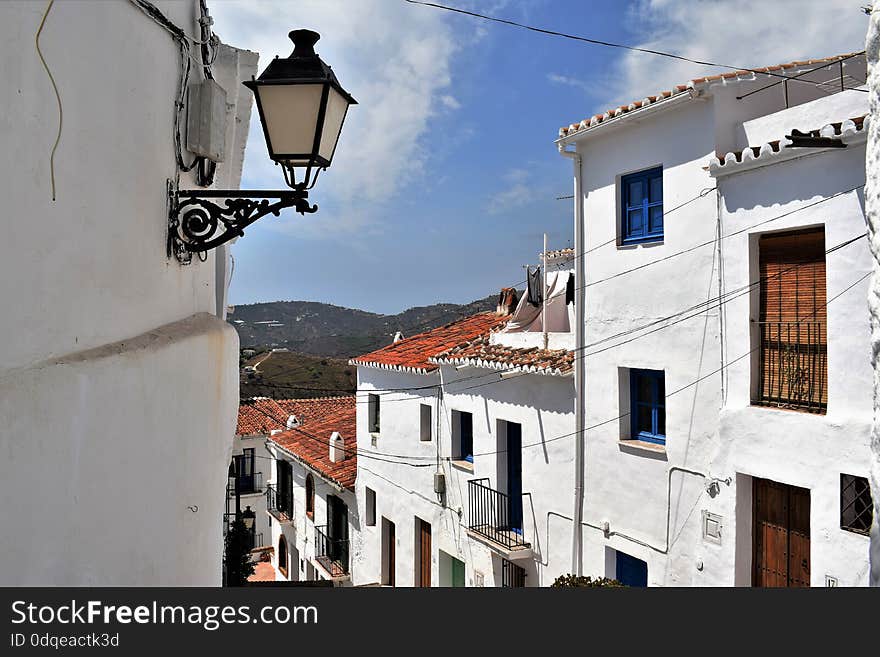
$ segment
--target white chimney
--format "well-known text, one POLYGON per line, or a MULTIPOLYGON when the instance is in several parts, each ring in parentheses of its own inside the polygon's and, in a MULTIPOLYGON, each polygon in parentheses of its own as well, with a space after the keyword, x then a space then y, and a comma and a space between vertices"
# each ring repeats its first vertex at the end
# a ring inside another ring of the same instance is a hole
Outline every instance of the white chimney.
POLYGON ((295 415, 291 414, 288 418, 286 424, 287 429, 292 429, 301 425, 299 419, 295 415))
POLYGON ((334 431, 330 436, 329 445, 329 455, 330 461, 335 463, 345 460, 344 441, 339 433, 334 431))
POLYGON ((393 339, 393 343, 396 343, 404 339, 404 336, 401 331, 397 331, 395 334, 393 339))

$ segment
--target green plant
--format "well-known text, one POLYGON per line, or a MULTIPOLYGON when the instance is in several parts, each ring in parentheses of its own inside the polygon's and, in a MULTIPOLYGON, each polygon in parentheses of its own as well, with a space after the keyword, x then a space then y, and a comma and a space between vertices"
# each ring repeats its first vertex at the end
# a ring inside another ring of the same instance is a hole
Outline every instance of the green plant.
POLYGON ((251 559, 250 548, 250 533, 241 519, 233 522, 227 535, 226 552, 226 571, 227 577, 226 582, 227 586, 243 586, 250 575, 254 572, 255 566, 251 559))
POLYGON ((614 579, 603 577, 592 578, 591 576, 578 576, 571 574, 559 575, 551 586, 556 588, 567 587, 624 587, 625 585, 614 579))

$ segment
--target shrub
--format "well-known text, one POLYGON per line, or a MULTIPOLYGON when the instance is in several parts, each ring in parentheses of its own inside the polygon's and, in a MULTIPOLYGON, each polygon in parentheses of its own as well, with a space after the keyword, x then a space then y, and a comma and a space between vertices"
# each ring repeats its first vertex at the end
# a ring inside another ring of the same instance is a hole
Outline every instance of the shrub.
POLYGON ((551 587, 624 587, 625 585, 614 579, 602 577, 593 578, 589 576, 578 576, 571 574, 565 574, 556 578, 551 587))

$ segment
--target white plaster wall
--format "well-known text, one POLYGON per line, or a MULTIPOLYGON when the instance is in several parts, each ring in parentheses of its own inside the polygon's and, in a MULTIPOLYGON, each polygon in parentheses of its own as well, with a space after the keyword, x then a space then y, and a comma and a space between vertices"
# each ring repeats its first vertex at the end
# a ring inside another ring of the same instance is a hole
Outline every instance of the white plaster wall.
POLYGON ((235 364, 237 345, 234 329, 209 314, 198 314, 131 340, 44 362, 0 380, 0 449, 3 473, 0 488, 9 502, 0 513, 0 522, 16 531, 0 531, 0 549, 9 558, 0 571, 0 580, 6 586, 126 586, 219 585, 221 578, 222 518, 231 440, 236 418, 237 374, 235 364))
MULTIPOLYGON (((16 1, 0 4, 0 22, 4 27, 0 73, 6 87, 0 121, 0 138, 9 154, 0 172, 9 220, 0 250, 0 368, 0 449, 5 455, 0 490, 17 504, 4 506, 0 521, 19 529, 0 538, 8 563, 0 572, 0 582, 9 585, 220 585, 224 492, 238 402, 237 335, 221 319, 229 273, 224 254, 184 267, 166 257, 166 181, 176 173, 172 129, 180 65, 179 49, 169 35, 128 2, 54 3, 39 42, 61 94, 64 128, 55 158, 56 202, 51 199, 49 156, 59 122, 55 96, 33 43, 46 4, 16 1)), ((252 96, 236 88, 256 70, 256 55, 223 46, 213 69, 219 82, 230 85, 229 160, 218 167, 217 187, 238 187, 252 96)), ((196 34, 197 1, 156 3, 174 23, 196 34)), ((192 176, 181 176, 181 187, 193 186, 192 176)))
POLYGON ((647 561, 649 585, 691 584, 694 568, 692 549, 700 518, 692 512, 704 495, 703 477, 670 469, 683 467, 703 473, 714 444, 720 403, 718 369, 720 362, 717 314, 714 309, 653 333, 640 331, 613 338, 717 296, 718 278, 715 238, 717 229, 716 197, 713 191, 673 212, 669 211, 715 185, 703 168, 716 147, 712 100, 696 100, 615 133, 578 142, 585 194, 586 250, 595 249, 586 260, 585 365, 586 389, 585 484, 583 542, 583 574, 615 576, 609 547, 647 561), (658 165, 664 168, 664 241, 658 244, 618 247, 613 242, 618 233, 619 176, 658 165), (643 450, 619 441, 629 436, 628 368, 656 369, 665 371, 667 436, 665 450, 643 450), (607 538, 600 528, 608 521, 611 533, 607 538), (672 393, 702 378, 698 384, 672 393), (689 253, 672 255, 694 246, 689 253))
MULTIPOLYGON (((714 476, 731 479, 731 487, 722 486, 720 494, 706 502, 705 508, 722 516, 724 525, 722 545, 700 541, 697 549, 706 565, 694 581, 701 585, 751 585, 751 488, 753 476, 810 489, 811 586, 825 586, 825 575, 837 578, 841 586, 866 585, 868 538, 840 529, 840 473, 867 476, 871 404, 869 329, 863 305, 868 286, 866 280, 838 298, 830 300, 870 270, 870 257, 865 239, 827 255, 828 405, 827 416, 751 406, 752 373, 757 359, 746 355, 758 345, 751 322, 757 319, 758 288, 723 305, 726 403, 721 418, 719 444, 710 466, 714 476)), ((757 238, 763 233, 824 225, 827 249, 862 234, 866 228, 861 190, 852 191, 810 208, 805 206, 864 183, 864 147, 855 144, 846 149, 817 153, 804 150, 804 157, 717 179, 722 195, 724 290, 735 291, 757 280, 757 238)), ((812 103, 816 116, 827 117, 840 104, 831 96, 828 109, 820 102, 812 103)), ((784 120, 767 117, 766 125, 780 124, 784 120)), ((803 120, 816 122, 808 114, 803 120)))
POLYGON ((412 586, 415 581, 415 516, 432 524, 432 586, 441 584, 439 550, 464 562, 466 586, 475 586, 477 572, 482 574, 485 587, 501 584, 501 560, 484 545, 467 537, 468 496, 467 481, 488 476, 493 487, 498 487, 498 454, 481 454, 498 451, 497 420, 520 422, 523 428, 523 491, 532 495, 524 497, 524 536, 532 545, 536 558, 516 562, 527 570, 527 586, 547 586, 557 575, 570 571, 570 521, 548 515, 552 512, 570 515, 569 500, 573 489, 572 442, 567 438, 549 442, 552 437, 564 436, 574 431, 572 378, 527 375, 499 381, 496 374, 484 369, 443 367, 443 402, 439 403, 434 389, 383 394, 381 405, 381 430, 374 449, 367 427, 367 394, 372 390, 421 387, 439 383, 438 373, 423 376, 359 367, 358 444, 359 451, 358 500, 363 507, 365 486, 376 491, 376 526, 362 526, 362 557, 354 567, 355 584, 378 583, 381 579, 381 533, 383 516, 396 524, 396 586, 412 586), (472 469, 449 462, 452 455, 451 414, 453 410, 473 412, 475 461, 472 469), (433 406, 435 426, 440 426, 430 442, 419 441, 419 415, 422 402, 433 406), (446 496, 442 500, 433 490, 433 473, 439 469, 446 475, 446 496), (428 467, 415 467, 382 461, 382 454, 407 455, 413 463, 423 463, 428 467), (491 385, 465 390, 471 386, 492 381, 491 385))

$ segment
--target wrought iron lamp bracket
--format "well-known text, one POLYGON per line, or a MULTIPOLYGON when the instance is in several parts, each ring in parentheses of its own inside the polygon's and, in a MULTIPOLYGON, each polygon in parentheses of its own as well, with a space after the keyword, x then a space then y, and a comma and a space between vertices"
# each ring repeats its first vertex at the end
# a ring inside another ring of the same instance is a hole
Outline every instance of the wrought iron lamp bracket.
POLYGON ((279 216, 281 210, 292 206, 300 214, 317 212, 317 206, 308 203, 308 192, 302 184, 288 190, 178 190, 170 179, 168 185, 168 204, 169 208, 167 252, 168 257, 175 256, 181 264, 190 264, 193 253, 204 253, 244 234, 244 229, 268 214, 279 216))

